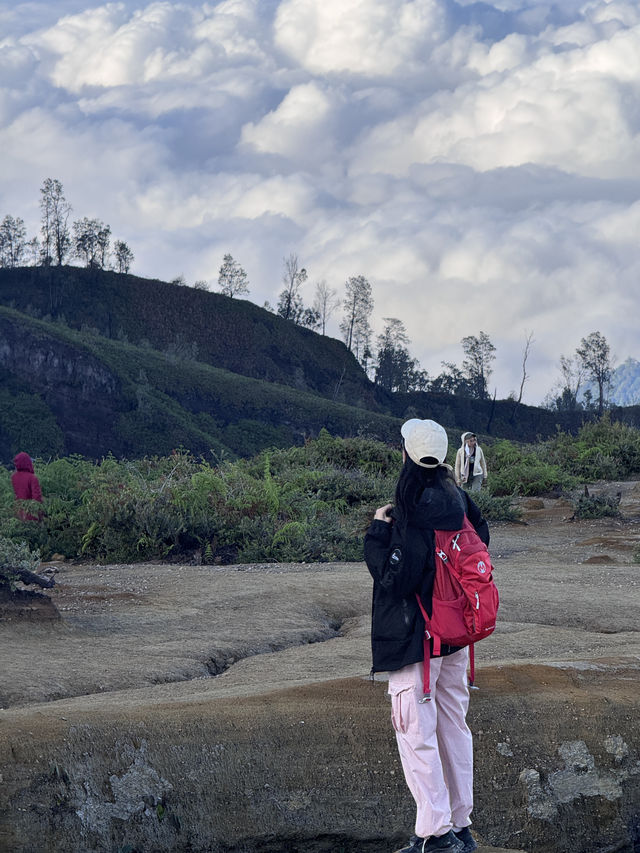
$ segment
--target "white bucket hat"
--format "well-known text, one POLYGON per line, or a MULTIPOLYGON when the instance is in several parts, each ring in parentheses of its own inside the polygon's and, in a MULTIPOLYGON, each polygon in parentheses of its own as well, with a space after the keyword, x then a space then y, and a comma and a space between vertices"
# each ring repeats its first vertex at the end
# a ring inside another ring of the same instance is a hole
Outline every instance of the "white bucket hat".
POLYGON ((404 440, 404 446, 407 454, 417 465, 427 468, 434 468, 443 463, 446 458, 448 447, 448 438, 445 429, 435 421, 431 420, 410 419, 401 426, 401 434, 404 440))

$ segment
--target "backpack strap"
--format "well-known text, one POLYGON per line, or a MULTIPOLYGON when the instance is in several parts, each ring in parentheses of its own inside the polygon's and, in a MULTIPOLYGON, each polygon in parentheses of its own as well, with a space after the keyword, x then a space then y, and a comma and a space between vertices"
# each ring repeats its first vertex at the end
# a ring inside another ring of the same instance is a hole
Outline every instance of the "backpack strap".
MULTIPOLYGON (((430 624, 430 619, 425 609, 418 593, 416 592, 416 598, 425 622, 425 628, 423 638, 423 698, 418 701, 422 704, 431 700, 430 681, 430 669, 431 643, 432 635, 428 627, 430 624)), ((434 654, 439 654, 440 648, 440 638, 433 637, 434 643, 434 654), (436 642, 438 651, 436 651, 436 642)))
POLYGON ((469 676, 468 683, 469 690, 479 690, 480 688, 475 685, 475 661, 474 648, 475 644, 471 643, 469 646, 470 672, 469 676))
MULTIPOLYGON (((416 593, 416 598, 425 622, 425 629, 423 637, 423 698, 419 700, 420 705, 431 700, 430 676, 431 640, 433 640, 434 649, 433 650, 434 655, 439 655, 441 650, 441 642, 440 637, 436 635, 432 635, 428 627, 430 620, 418 593, 416 593)), ((469 689, 475 690, 480 689, 475 686, 475 662, 474 643, 470 643, 468 647, 469 649, 469 670, 468 685, 469 689)))

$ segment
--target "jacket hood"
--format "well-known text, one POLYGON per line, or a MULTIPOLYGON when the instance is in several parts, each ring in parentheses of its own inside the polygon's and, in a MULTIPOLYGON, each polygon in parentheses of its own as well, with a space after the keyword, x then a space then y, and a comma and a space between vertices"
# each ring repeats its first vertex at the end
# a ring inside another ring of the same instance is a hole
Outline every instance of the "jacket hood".
POLYGON ((25 452, 19 452, 14 458, 14 464, 16 469, 20 471, 25 471, 30 473, 34 473, 33 464, 31 459, 29 455, 25 452))
POLYGON ((461 433, 461 446, 464 446, 466 438, 473 434, 469 431, 461 433))
POLYGON ((462 526, 466 509, 464 499, 457 487, 452 485, 449 489, 429 488, 424 490, 412 519, 413 523, 418 527, 424 529, 459 530, 462 526))

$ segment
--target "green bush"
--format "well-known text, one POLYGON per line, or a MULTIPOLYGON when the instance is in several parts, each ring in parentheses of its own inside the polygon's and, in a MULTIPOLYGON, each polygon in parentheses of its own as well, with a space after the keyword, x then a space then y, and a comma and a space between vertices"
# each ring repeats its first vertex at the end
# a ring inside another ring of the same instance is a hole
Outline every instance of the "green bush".
POLYGON ((551 463, 542 457, 534 446, 521 447, 504 439, 487 448, 486 454, 489 473, 488 486, 490 493, 497 496, 520 495, 527 496, 544 494, 573 488, 577 483, 576 478, 562 469, 559 465, 551 463))
POLYGON ((0 535, 0 587, 4 586, 12 589, 18 579, 18 575, 13 570, 22 569, 36 573, 40 563, 40 555, 38 551, 32 551, 25 541, 18 543, 0 535))
POLYGON ((521 512, 519 508, 513 505, 512 500, 510 496, 498 496, 491 494, 487 489, 470 494, 473 500, 479 508, 485 518, 489 521, 518 521, 521 517, 521 512))
POLYGON ((580 429, 577 438, 562 432, 543 445, 549 459, 571 474, 579 477, 582 481, 609 480, 621 479, 640 472, 640 430, 622 423, 612 423, 607 415, 597 421, 586 424, 580 429))
MULTIPOLYGON (((95 464, 77 456, 34 463, 44 495, 42 522, 24 522, 17 518, 9 475, 0 476, 0 522, 5 537, 49 557, 54 553, 90 560, 132 562, 154 558, 197 559, 207 562, 314 561, 362 560, 362 540, 376 507, 392 500, 402 462, 399 449, 365 437, 340 439, 323 430, 317 438, 300 447, 264 450, 251 459, 227 460, 197 458, 183 448, 166 455, 130 461, 108 457, 95 464)), ((605 424, 592 425, 574 440, 560 433, 553 441, 535 446, 502 441, 486 447, 490 487, 472 495, 489 521, 514 520, 519 516, 510 499, 514 495, 536 495, 572 488, 580 481, 576 472, 587 458, 592 472, 595 459, 603 469, 602 453, 611 459, 623 458, 627 470, 635 465, 638 430, 605 424)), ((587 513, 611 514, 613 507, 582 503, 577 510, 578 517, 596 517, 587 513)))
POLYGON ((576 506, 575 515, 581 519, 590 519, 606 517, 620 517, 619 502, 619 498, 617 497, 603 495, 599 496, 583 496, 579 497, 576 506))

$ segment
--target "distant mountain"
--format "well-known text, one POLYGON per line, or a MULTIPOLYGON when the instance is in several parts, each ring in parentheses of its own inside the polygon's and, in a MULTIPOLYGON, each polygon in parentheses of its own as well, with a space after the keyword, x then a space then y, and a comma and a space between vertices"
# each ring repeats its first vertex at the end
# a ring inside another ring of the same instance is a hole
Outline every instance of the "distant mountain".
MULTIPOLYGON (((614 368, 606 395, 606 399, 610 405, 624 407, 640 405, 640 362, 630 356, 626 361, 614 368)), ((578 400, 585 401, 585 392, 590 392, 592 402, 598 400, 598 387, 596 383, 587 380, 581 387, 578 400)))
POLYGON ((640 404, 640 362, 633 358, 629 357, 626 361, 614 369, 611 381, 611 390, 609 396, 610 401, 617 406, 630 406, 640 404))

